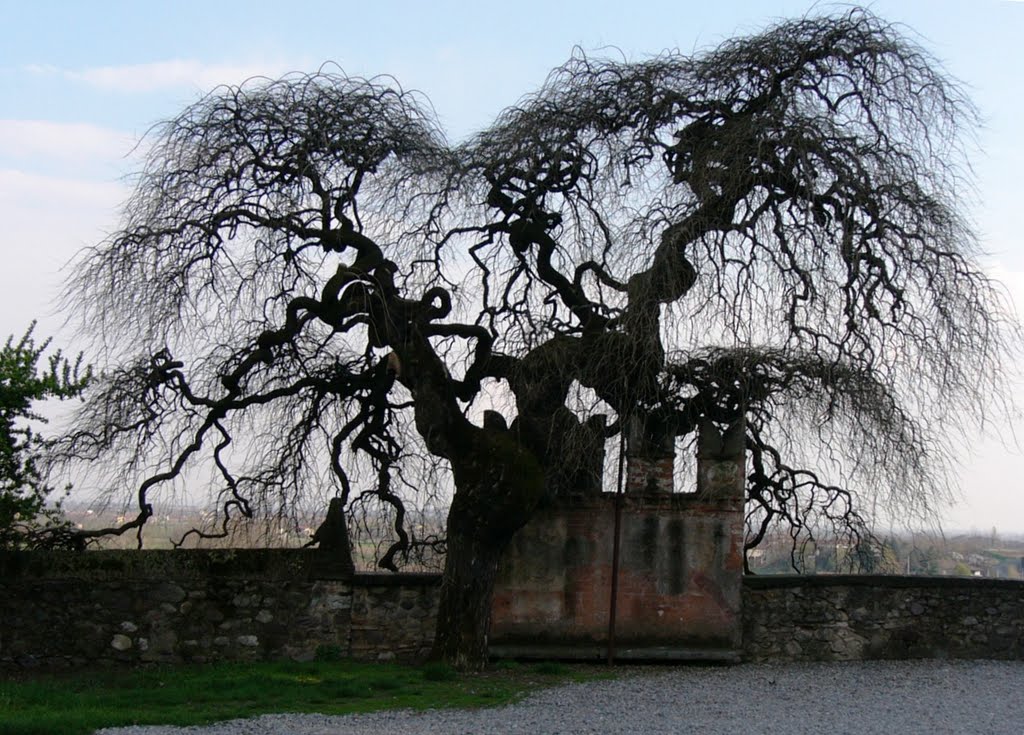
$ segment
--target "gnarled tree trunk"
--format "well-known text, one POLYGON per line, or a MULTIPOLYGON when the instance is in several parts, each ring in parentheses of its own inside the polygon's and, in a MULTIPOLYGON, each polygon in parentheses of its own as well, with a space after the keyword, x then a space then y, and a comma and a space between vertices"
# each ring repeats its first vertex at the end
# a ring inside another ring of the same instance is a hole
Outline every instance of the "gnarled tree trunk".
POLYGON ((499 562, 513 535, 528 521, 541 499, 545 485, 543 472, 535 456, 518 442, 511 433, 503 430, 473 428, 451 459, 456 488, 447 523, 447 549, 434 647, 431 655, 461 670, 481 670, 488 659, 487 647, 493 588, 499 562))
POLYGON ((492 594, 499 561, 507 545, 474 533, 449 533, 436 631, 432 657, 444 661, 461 670, 480 670, 488 661, 488 641, 491 613, 492 594))

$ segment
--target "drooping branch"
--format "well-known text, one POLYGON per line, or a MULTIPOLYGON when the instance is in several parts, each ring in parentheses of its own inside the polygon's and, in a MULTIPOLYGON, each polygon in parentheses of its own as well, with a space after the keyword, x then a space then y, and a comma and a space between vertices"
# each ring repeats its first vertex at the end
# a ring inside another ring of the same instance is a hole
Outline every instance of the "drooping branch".
POLYGON ((1019 330, 981 268, 960 195, 966 172, 964 142, 977 118, 968 100, 930 56, 866 10, 786 22, 691 57, 674 52, 635 62, 575 55, 539 89, 460 146, 448 146, 427 104, 391 82, 324 73, 220 89, 154 131, 152 151, 118 232, 87 256, 67 301, 83 302, 84 318, 121 358, 66 446, 68 456, 94 458, 121 451, 117 484, 140 489, 143 516, 157 491, 207 461, 223 516, 290 508, 301 499, 322 505, 327 495, 387 515, 387 537, 374 543, 390 566, 427 541, 411 521, 422 498, 450 507, 448 535, 454 549, 481 551, 489 533, 500 544, 544 498, 594 486, 594 457, 631 416, 684 438, 705 418, 722 423, 747 415, 751 543, 781 521, 801 540, 833 521, 859 539, 870 519, 862 500, 874 492, 891 507, 924 509, 943 492, 944 430, 971 421, 1004 385, 1003 367, 1020 346, 1019 330), (421 495, 413 467, 429 467, 421 495), (502 416, 482 412, 492 399, 503 404, 502 416), (588 391, 586 409, 572 397, 588 391))

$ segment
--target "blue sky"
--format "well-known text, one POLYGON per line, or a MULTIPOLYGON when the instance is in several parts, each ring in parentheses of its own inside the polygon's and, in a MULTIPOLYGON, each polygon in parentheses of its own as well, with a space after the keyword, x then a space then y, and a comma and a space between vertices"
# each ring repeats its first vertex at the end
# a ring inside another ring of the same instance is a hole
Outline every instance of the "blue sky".
MULTIPOLYGON (((786 0, 691 2, 532 2, 329 2, 105 1, 0 0, 0 154, 0 336, 21 332, 34 317, 41 321, 41 331, 69 342, 51 305, 63 281, 74 277, 73 268, 61 270, 81 247, 93 244, 116 225, 118 206, 128 192, 122 177, 139 165, 129 152, 150 124, 172 115, 216 84, 240 82, 249 76, 313 70, 331 60, 352 74, 388 74, 428 95, 454 140, 488 123, 503 108, 540 85, 549 70, 566 60, 575 45, 591 53, 612 46, 631 59, 673 48, 692 52, 733 35, 757 30, 772 20, 843 7, 786 0)), ((897 2, 880 0, 868 6, 882 18, 900 23, 966 85, 987 123, 978 133, 976 204, 972 212, 990 259, 985 266, 1004 281, 1024 311, 1024 246, 1017 218, 1024 198, 1024 81, 1024 3, 1011 0, 934 0, 897 2)), ((1024 530, 1024 459, 1019 451, 986 441, 963 468, 966 503, 946 514, 950 526, 1024 530)))

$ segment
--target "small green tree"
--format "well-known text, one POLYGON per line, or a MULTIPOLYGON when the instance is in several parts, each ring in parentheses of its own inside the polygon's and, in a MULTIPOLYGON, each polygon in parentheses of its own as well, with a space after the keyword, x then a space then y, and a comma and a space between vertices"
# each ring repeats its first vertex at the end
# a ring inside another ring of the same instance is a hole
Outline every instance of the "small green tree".
POLYGON ((81 395, 91 376, 90 368, 82 366, 82 355, 71 363, 58 351, 49 357, 48 370, 37 374, 37 364, 51 342, 47 340, 37 345, 32 335, 34 322, 18 341, 9 336, 0 353, 0 549, 69 547, 79 545, 61 514, 59 501, 48 505, 48 497, 55 489, 47 483, 42 466, 42 455, 46 447, 46 440, 32 428, 32 423, 46 423, 46 419, 33 410, 33 402, 54 398, 63 400, 81 395))

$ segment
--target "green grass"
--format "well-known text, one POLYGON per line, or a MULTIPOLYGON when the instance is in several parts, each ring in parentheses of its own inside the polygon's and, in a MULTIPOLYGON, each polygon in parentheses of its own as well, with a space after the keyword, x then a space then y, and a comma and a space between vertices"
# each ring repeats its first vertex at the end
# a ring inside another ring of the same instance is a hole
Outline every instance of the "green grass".
POLYGON ((555 661, 543 661, 533 665, 533 671, 538 674, 560 676, 567 675, 569 671, 568 665, 555 661))
POLYGON ((450 666, 442 662, 429 662, 422 667, 422 675, 425 680, 435 682, 447 682, 457 680, 458 673, 450 666))
POLYGON ((607 669, 541 664, 530 666, 502 665, 482 674, 459 674, 445 665, 429 664, 419 667, 332 660, 319 660, 307 663, 288 662, 181 666, 127 671, 105 671, 45 676, 0 682, 0 735, 87 735, 97 728, 137 724, 193 725, 274 712, 310 712, 340 714, 396 708, 479 707, 515 702, 531 690, 564 682, 611 676, 607 669))

